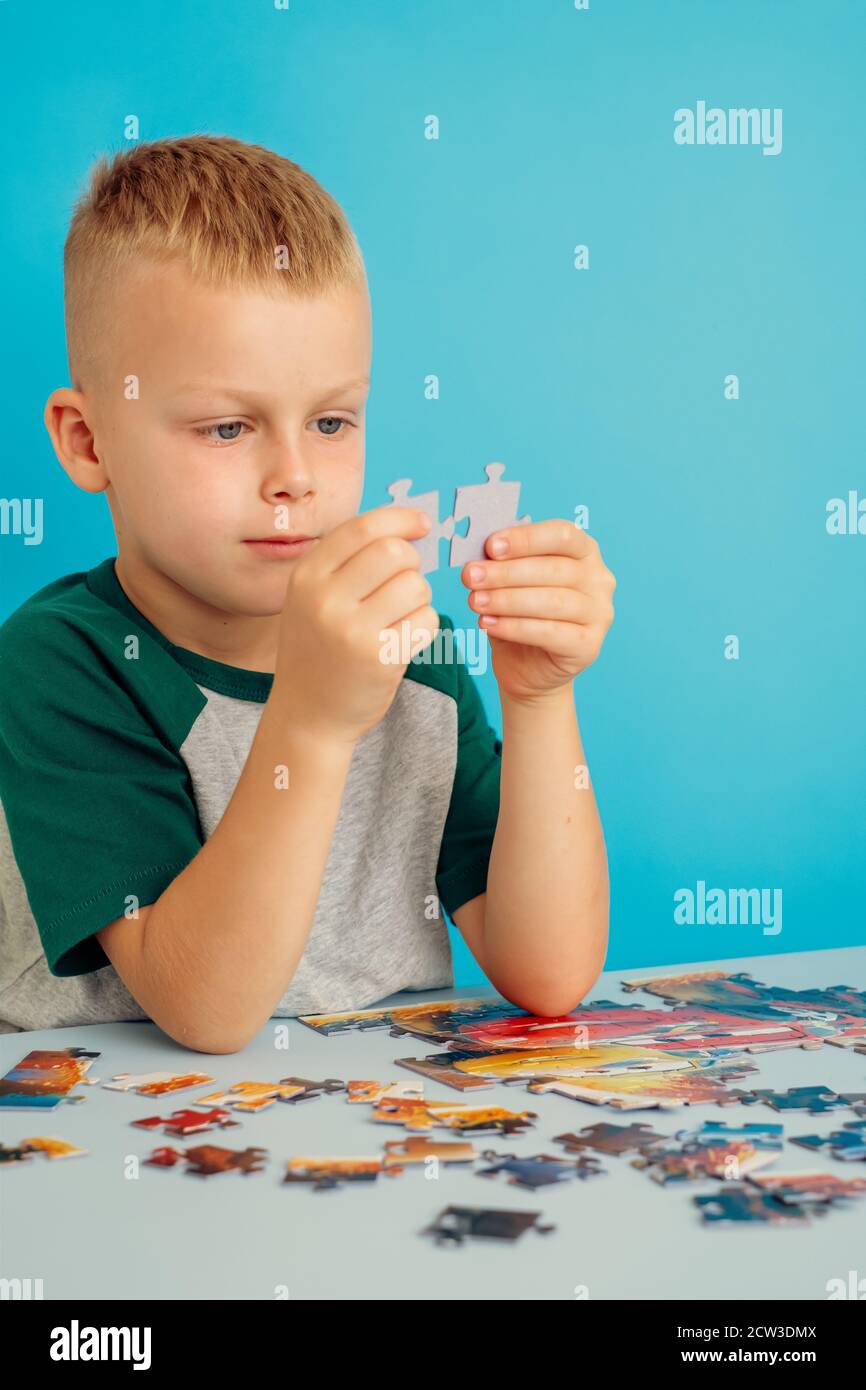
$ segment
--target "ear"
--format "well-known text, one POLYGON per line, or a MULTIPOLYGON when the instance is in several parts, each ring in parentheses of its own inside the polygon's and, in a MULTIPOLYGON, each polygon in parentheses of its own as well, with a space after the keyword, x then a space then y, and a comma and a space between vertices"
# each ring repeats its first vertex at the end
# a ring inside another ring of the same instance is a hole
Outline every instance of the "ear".
POLYGON ((64 387, 53 390, 46 402, 43 418, 58 460, 76 486, 87 492, 96 493, 104 491, 109 481, 102 462, 95 453, 93 431, 86 417, 89 410, 87 399, 82 392, 64 387))

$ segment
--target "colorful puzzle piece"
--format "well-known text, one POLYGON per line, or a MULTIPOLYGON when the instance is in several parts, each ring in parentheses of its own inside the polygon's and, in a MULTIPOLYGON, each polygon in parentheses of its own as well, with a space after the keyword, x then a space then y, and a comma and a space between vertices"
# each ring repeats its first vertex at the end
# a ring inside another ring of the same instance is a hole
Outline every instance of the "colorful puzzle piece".
POLYGON ((471 1075, 455 1069, 455 1054, 441 1054, 436 1056, 424 1058, 403 1058, 395 1059, 396 1065, 418 1073, 429 1080, 437 1081, 453 1089, 463 1092, 491 1089, 496 1081, 484 1075, 471 1075))
POLYGON ((483 1078, 486 1083, 525 1084, 531 1094, 551 1092, 576 1100, 609 1105, 621 1110, 677 1107, 684 1104, 716 1103, 725 1093, 727 1082, 757 1071, 752 1063, 721 1060, 712 1051, 676 1052, 606 1043, 584 1048, 542 1048, 513 1052, 449 1052, 424 1059, 400 1058, 395 1063, 462 1089, 465 1077, 483 1078))
POLYGON ((816 1150, 828 1147, 833 1157, 841 1161, 866 1161, 866 1119, 844 1125, 841 1130, 833 1131, 827 1136, 809 1135, 796 1137, 792 1136, 791 1142, 803 1147, 816 1150))
POLYGON ((442 1210, 436 1219, 421 1233, 433 1235, 437 1244, 462 1245, 467 1237, 515 1241, 529 1228, 543 1234, 548 1234, 556 1228, 551 1225, 538 1225, 541 1213, 502 1209, 459 1206, 448 1206, 442 1210))
POLYGON ((700 1210, 705 1222, 745 1221, 800 1222, 807 1220, 807 1214, 803 1207, 783 1200, 772 1192, 762 1192, 751 1186, 732 1182, 724 1185, 718 1194, 695 1196, 691 1199, 700 1210))
POLYGON ((423 1099, 423 1087, 420 1083, 404 1082, 396 1082, 384 1083, 373 1080, 349 1080, 346 1084, 348 1103, 374 1104, 384 1098, 423 1099))
POLYGON ((789 1088, 785 1093, 768 1089, 758 1089, 741 1095, 743 1103, 763 1102, 777 1111, 790 1110, 805 1110, 812 1114, 817 1114, 849 1107, 849 1098, 840 1096, 827 1087, 819 1086, 789 1088))
POLYGON ((130 1092, 151 1097, 158 1097, 214 1082, 214 1077, 205 1074, 193 1072, 187 1073, 155 1072, 146 1074, 134 1075, 127 1073, 118 1074, 104 1084, 104 1089, 130 1092))
POLYGON ((503 1172, 509 1173, 509 1184, 533 1189, 543 1186, 565 1183, 570 1179, 582 1179, 605 1174, 598 1160, 584 1155, 574 1161, 543 1154, 522 1158, 487 1150, 481 1156, 491 1166, 476 1170, 478 1176, 489 1177, 503 1172))
POLYGON ((225 1109, 215 1108, 201 1113, 191 1109, 183 1109, 175 1111, 167 1118, 156 1116, 130 1121, 134 1126, 149 1130, 154 1130, 163 1127, 165 1133, 181 1136, 213 1129, 237 1126, 240 1122, 232 1118, 229 1111, 225 1109))
POLYGON ((679 1131, 670 1139, 647 1150, 631 1162, 633 1167, 646 1169, 653 1180, 663 1185, 676 1181, 712 1178, 730 1181, 775 1161, 782 1149, 783 1126, 778 1124, 750 1124, 731 1128, 726 1123, 706 1122, 702 1128, 694 1131, 679 1131))
POLYGON ((386 1167, 393 1163, 405 1164, 422 1163, 432 1158, 444 1163, 463 1163, 472 1162, 479 1154, 473 1143, 468 1142, 438 1141, 426 1135, 411 1135, 400 1141, 386 1141, 384 1145, 386 1167))
POLYGON ((622 981, 623 988, 629 992, 639 989, 663 998, 673 1005, 701 1005, 769 1021, 794 1020, 812 1037, 802 1045, 810 1046, 817 1041, 843 1046, 866 1044, 866 991, 857 991, 847 985, 837 985, 824 989, 795 990, 764 985, 744 972, 731 973, 724 970, 708 970, 673 976, 648 977, 622 981))
POLYGON ((410 1130, 425 1131, 437 1126, 468 1132, 497 1132, 504 1135, 520 1134, 537 1118, 536 1112, 517 1112, 500 1107, 475 1107, 445 1102, 385 1098, 373 1111, 372 1120, 381 1122, 401 1125, 410 1130))
POLYGON ((324 1158, 294 1157, 289 1160, 283 1182, 310 1184, 314 1190, 330 1190, 347 1181, 375 1181, 381 1172, 388 1176, 402 1175, 403 1169, 399 1164, 386 1161, 383 1157, 324 1158))
POLYGON ((772 1192, 783 1201, 803 1204, 831 1204, 837 1200, 847 1205, 847 1199, 866 1196, 866 1178, 846 1179, 834 1174, 809 1172, 805 1173, 779 1173, 751 1176, 747 1180, 755 1186, 772 1192))
POLYGON ((209 1094, 191 1101, 194 1106, 229 1106, 238 1111, 248 1113, 257 1112, 271 1107, 277 1100, 292 1104, 319 1097, 324 1093, 344 1092, 346 1088, 344 1081, 333 1078, 317 1081, 296 1077, 286 1077, 277 1082, 240 1081, 234 1084, 227 1090, 209 1094))
POLYGON ((209 1176, 220 1172, 239 1171, 246 1175, 263 1171, 268 1151, 261 1148, 249 1147, 243 1150, 235 1150, 213 1145, 203 1145, 183 1150, 165 1146, 157 1149, 143 1162, 155 1166, 174 1166, 184 1159, 187 1163, 187 1172, 200 1176, 209 1176))
POLYGON ((79 1100, 84 1097, 70 1095, 72 1088, 79 1084, 95 1084, 95 1079, 84 1075, 101 1054, 76 1047, 63 1049, 31 1051, 0 1080, 0 1107, 7 1108, 47 1110, 54 1108, 63 1101, 79 1100))
POLYGON ((642 1152, 666 1141, 667 1136, 660 1134, 644 1123, 634 1123, 627 1125, 619 1125, 608 1123, 598 1123, 582 1128, 579 1134, 565 1133, 554 1137, 555 1142, 563 1143, 568 1153, 579 1153, 587 1149, 614 1155, 620 1155, 635 1151, 642 1152))
POLYGON ((0 1143, 0 1165, 23 1161, 38 1153, 51 1160, 80 1156, 88 1153, 86 1149, 66 1141, 53 1137, 40 1136, 22 1139, 17 1145, 8 1146, 0 1143))

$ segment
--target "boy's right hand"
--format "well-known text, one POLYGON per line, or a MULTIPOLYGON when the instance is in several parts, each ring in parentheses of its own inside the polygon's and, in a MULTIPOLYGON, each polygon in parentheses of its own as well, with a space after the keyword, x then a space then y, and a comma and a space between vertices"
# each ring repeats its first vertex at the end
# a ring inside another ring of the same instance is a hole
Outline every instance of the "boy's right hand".
POLYGON ((429 532, 430 519, 413 507, 388 505, 354 516, 337 527, 292 564, 283 608, 272 697, 292 727, 329 740, 351 745, 386 714, 402 679, 409 660, 428 645, 439 629, 439 616, 430 605, 431 587, 420 571, 421 558, 409 542, 429 532), (384 659, 386 644, 380 634, 390 627, 402 639, 401 622, 409 623, 406 662, 389 662, 384 659))

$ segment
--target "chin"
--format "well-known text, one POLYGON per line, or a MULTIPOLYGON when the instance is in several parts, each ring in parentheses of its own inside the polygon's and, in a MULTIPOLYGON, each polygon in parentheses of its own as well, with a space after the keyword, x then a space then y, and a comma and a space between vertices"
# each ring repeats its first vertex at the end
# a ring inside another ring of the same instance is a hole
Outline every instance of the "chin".
POLYGON ((252 593, 245 593, 242 598, 239 594, 232 602, 230 610, 238 616, 263 618, 278 616, 283 610, 286 592, 286 582, 274 587, 268 592, 257 591, 252 593))

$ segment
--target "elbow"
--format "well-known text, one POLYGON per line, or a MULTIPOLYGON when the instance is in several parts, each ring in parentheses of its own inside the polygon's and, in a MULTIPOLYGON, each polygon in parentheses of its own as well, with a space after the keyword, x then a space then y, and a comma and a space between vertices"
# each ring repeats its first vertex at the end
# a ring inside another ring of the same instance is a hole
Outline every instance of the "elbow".
POLYGON ((226 1031, 209 1035, 196 1032, 187 1025, 172 1028, 162 1024, 163 1031, 176 1043, 191 1052, 207 1055, 226 1055, 242 1052, 252 1038, 248 1035, 233 1036, 226 1031))
POLYGON ((565 994, 561 990, 524 997, 520 1001, 514 1000, 521 1008, 538 1018, 554 1019, 564 1017, 580 1005, 591 986, 587 986, 585 990, 575 991, 565 994))
POLYGON ((195 1052, 207 1055, 228 1055, 242 1052, 246 1046, 248 1040, 236 1043, 228 1043, 223 1040, 211 1043, 187 1043, 183 1045, 195 1052))
POLYGON ((583 1004, 587 996, 594 987, 603 971, 600 965, 580 982, 569 990, 564 991, 561 981, 551 985, 550 990, 545 1001, 549 1010, 548 1017, 566 1015, 583 1004))
POLYGON ((537 981, 531 984, 524 982, 507 990, 500 987, 500 991, 509 1001, 533 1016, 550 1019, 564 1017, 583 1003, 585 997, 595 985, 601 973, 600 965, 573 985, 561 977, 547 981, 537 981))
POLYGON ((209 1055, 226 1055, 240 1053, 246 1048, 254 1035, 233 1036, 225 1032, 212 1037, 199 1037, 194 1041, 184 1041, 183 1045, 194 1051, 209 1055))

